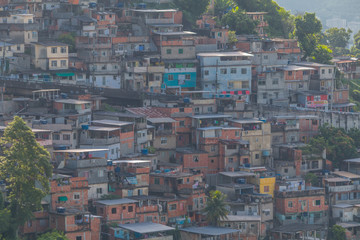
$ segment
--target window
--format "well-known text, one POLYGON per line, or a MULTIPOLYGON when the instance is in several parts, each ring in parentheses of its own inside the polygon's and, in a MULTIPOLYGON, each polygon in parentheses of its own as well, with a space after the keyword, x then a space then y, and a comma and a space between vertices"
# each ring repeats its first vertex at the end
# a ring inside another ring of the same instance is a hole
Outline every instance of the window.
POLYGON ((116 208, 112 208, 111 210, 112 214, 116 214, 116 208))
POLYGON ((56 47, 52 47, 51 49, 51 53, 57 53, 57 48, 56 47))
POLYGON ((213 111, 212 107, 208 107, 208 112, 213 112, 213 111))
POLYGON ((209 71, 207 70, 205 70, 204 73, 204 75, 207 75, 205 76, 209 75, 209 71))
POLYGON ((324 70, 323 68, 321 73, 324 74, 325 74, 325 68, 324 70))
POLYGON ((267 93, 263 93, 262 96, 263 94, 263 99, 267 99, 267 93))
POLYGON ((236 137, 240 136, 240 132, 239 131, 235 131, 235 135, 236 137))
POLYGON ((273 79, 272 82, 273 85, 278 85, 278 79, 273 79))
POLYGON ((183 49, 178 49, 178 53, 181 54, 183 54, 183 49))
POLYGON ((236 74, 237 73, 237 69, 235 68, 231 68, 231 72, 230 70, 231 74, 236 74))
POLYGON ((263 86, 267 84, 266 83, 264 80, 259 80, 258 83, 259 86, 263 86))
POLYGON ((97 194, 102 194, 102 188, 97 188, 96 190, 97 194))
POLYGON ((74 193, 73 198, 75 200, 79 200, 80 198, 80 194, 78 193, 74 193))
POLYGON ((180 121, 179 125, 182 127, 186 126, 185 125, 185 121, 180 121))
POLYGON ((57 61, 51 61, 51 66, 53 67, 57 67, 57 61))
POLYGON ((168 75, 168 80, 170 81, 174 80, 174 75, 168 75))
POLYGON ((264 55, 264 59, 267 60, 268 59, 268 55, 264 55))
POLYGON ((232 150, 236 149, 236 145, 234 144, 232 145, 228 145, 227 148, 228 150, 232 150))
POLYGON ((104 170, 98 170, 98 177, 103 177, 104 175, 104 170))
POLYGON ((152 222, 152 216, 146 216, 146 220, 144 221, 148 222, 152 222))
POLYGON ((319 162, 317 161, 312 161, 311 163, 312 169, 318 169, 319 167, 319 162))
POLYGON ((328 69, 328 73, 331 74, 332 73, 332 69, 328 69))
POLYGON ((193 156, 193 161, 195 162, 199 162, 198 156, 193 156))
POLYGON ((288 168, 285 168, 284 171, 284 173, 288 173, 288 168))
POLYGON ((165 222, 166 221, 166 217, 164 216, 161 217, 161 222, 165 222))
POLYGON ((220 73, 223 74, 227 74, 227 69, 223 68, 221 70, 220 68, 220 73))
POLYGON ((292 76, 292 71, 288 71, 288 76, 292 76))
POLYGON ((246 68, 242 68, 241 70, 241 74, 247 74, 247 69, 246 68))
POLYGON ((191 79, 191 75, 190 74, 186 74, 185 77, 186 80, 190 80, 191 79))
POLYGON ((128 212, 133 212, 133 206, 129 206, 128 208, 128 212))
POLYGON ((259 154, 255 154, 255 159, 259 159, 260 157, 260 155, 259 154))
POLYGON ((264 186, 264 192, 269 192, 269 186, 264 186))
POLYGON ((161 140, 161 145, 163 145, 167 144, 167 138, 166 137, 162 137, 161 140))
POLYGON ((195 113, 199 113, 200 111, 199 107, 196 107, 194 110, 195 113))
POLYGON ((70 140, 70 134, 63 134, 63 140, 70 140))
POLYGON ((154 184, 160 184, 160 179, 159 178, 155 178, 154 180, 154 184))
POLYGON ((56 140, 60 140, 60 135, 58 134, 53 134, 53 139, 56 140))
POLYGON ((76 240, 82 240, 82 236, 76 236, 76 240))
POLYGON ((293 205, 292 201, 288 201, 288 207, 291 208, 293 207, 293 205))
POLYGON ((233 158, 228 158, 228 162, 231 163, 233 163, 233 161, 234 163, 233 158))
POLYGON ((314 206, 320 206, 321 204, 321 200, 315 200, 314 202, 314 206))
POLYGON ((176 204, 172 204, 169 206, 169 210, 176 210, 177 206, 176 204))
POLYGON ((215 152, 216 148, 213 144, 211 147, 211 152, 215 152))
POLYGON ((66 47, 61 47, 61 53, 66 53, 67 51, 66 47))
POLYGON ((171 49, 167 49, 166 52, 167 54, 171 54, 172 52, 172 50, 171 49))

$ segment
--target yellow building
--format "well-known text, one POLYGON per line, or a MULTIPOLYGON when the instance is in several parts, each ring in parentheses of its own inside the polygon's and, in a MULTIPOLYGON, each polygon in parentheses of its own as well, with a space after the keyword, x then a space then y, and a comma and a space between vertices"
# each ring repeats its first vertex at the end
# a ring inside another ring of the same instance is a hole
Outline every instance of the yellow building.
POLYGON ((54 42, 41 42, 37 43, 32 43, 32 63, 35 68, 39 68, 43 70, 55 70, 68 69, 68 45, 62 43, 54 42))
POLYGON ((253 173, 256 175, 255 176, 249 179, 249 183, 256 185, 257 191, 261 194, 268 194, 274 196, 274 193, 276 181, 276 177, 271 176, 265 167, 252 167, 248 168, 244 167, 245 168, 240 168, 240 171, 244 171, 253 173))

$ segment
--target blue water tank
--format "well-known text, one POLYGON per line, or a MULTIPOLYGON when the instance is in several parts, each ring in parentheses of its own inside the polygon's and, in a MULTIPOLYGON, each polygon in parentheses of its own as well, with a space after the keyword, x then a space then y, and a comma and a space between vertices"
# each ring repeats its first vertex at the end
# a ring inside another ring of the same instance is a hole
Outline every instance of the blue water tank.
POLYGON ((112 160, 108 160, 107 163, 108 166, 112 166, 113 164, 112 160))
POLYGON ((90 2, 89 4, 89 8, 96 8, 97 4, 94 2, 90 2))
POLYGON ((243 165, 247 168, 250 168, 252 166, 248 163, 247 163, 243 165))
POLYGON ((172 170, 169 169, 166 169, 165 168, 164 173, 168 173, 172 170))
POLYGON ((183 99, 184 103, 190 103, 190 98, 187 97, 183 99))
POLYGON ((89 129, 89 125, 82 125, 82 129, 84 130, 88 130, 89 129))
POLYGON ((141 152, 142 155, 148 155, 148 149, 142 149, 141 152))
POLYGON ((47 124, 48 123, 47 120, 40 120, 40 123, 43 124, 47 124))

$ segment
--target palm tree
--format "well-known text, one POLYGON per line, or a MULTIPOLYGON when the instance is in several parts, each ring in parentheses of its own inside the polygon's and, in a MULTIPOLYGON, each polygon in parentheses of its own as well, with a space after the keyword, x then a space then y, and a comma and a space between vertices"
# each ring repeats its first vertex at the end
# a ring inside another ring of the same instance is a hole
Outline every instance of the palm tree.
POLYGON ((218 226, 219 220, 222 219, 227 219, 227 216, 229 212, 227 208, 227 204, 225 203, 226 195, 221 193, 221 192, 217 190, 215 191, 210 191, 210 195, 207 200, 206 205, 206 206, 203 211, 206 215, 207 221, 212 225, 218 226))

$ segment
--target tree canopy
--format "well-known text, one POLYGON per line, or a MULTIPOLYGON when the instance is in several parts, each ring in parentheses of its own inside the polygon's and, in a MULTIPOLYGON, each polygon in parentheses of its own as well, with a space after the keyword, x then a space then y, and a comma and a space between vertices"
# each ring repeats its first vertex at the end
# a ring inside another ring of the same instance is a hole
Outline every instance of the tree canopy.
POLYGON ((184 26, 189 28, 195 25, 196 20, 206 11, 209 4, 209 0, 195 0, 197 1, 191 0, 173 0, 173 5, 176 9, 177 8, 183 12, 183 22, 184 26))
MULTIPOLYGON (((10 217, 5 216, 10 225, 6 230, 0 228, 1 233, 5 238, 14 239, 16 238, 18 227, 23 224, 31 218, 33 212, 41 209, 41 200, 49 191, 49 178, 52 173, 52 168, 49 161, 50 155, 45 148, 40 145, 36 140, 32 131, 21 118, 16 116, 12 122, 5 129, 4 134, 0 141, 2 153, 0 157, 0 179, 5 180, 6 187, 8 191, 6 207, 0 211, 10 212, 10 217)), ((0 214, 0 223, 5 215, 0 214)))
POLYGON ((329 233, 329 239, 332 240, 346 240, 346 232, 345 228, 342 227, 338 225, 335 225, 331 227, 329 233))
POLYGON ((306 58, 312 56, 315 51, 320 40, 320 34, 322 29, 322 25, 319 19, 317 19, 314 13, 305 13, 304 15, 300 15, 295 18, 295 27, 294 34, 297 38, 301 47, 304 51, 304 55, 303 60, 306 60, 306 58))
POLYGON ((61 232, 55 231, 51 231, 53 232, 49 232, 41 235, 36 239, 39 240, 70 240, 61 232))
POLYGON ((226 198, 226 195, 217 190, 215 191, 210 191, 210 195, 207 200, 206 205, 206 206, 203 211, 206 215, 207 221, 211 224, 217 226, 219 222, 219 220, 224 219, 226 219, 229 212, 227 208, 227 206, 225 202, 226 198))
POLYGON ((257 22, 253 20, 248 16, 238 7, 235 8, 231 10, 222 17, 221 22, 223 26, 229 26, 229 30, 230 29, 236 32, 236 34, 256 34, 256 30, 257 22))
POLYGON ((318 45, 315 49, 312 55, 312 61, 317 63, 326 64, 331 64, 332 57, 332 53, 333 51, 325 45, 318 45))
POLYGON ((329 28, 331 29, 327 29, 324 33, 324 36, 326 41, 329 45, 331 49, 340 48, 344 48, 348 45, 351 35, 352 31, 349 29, 347 30, 343 28, 329 28))

